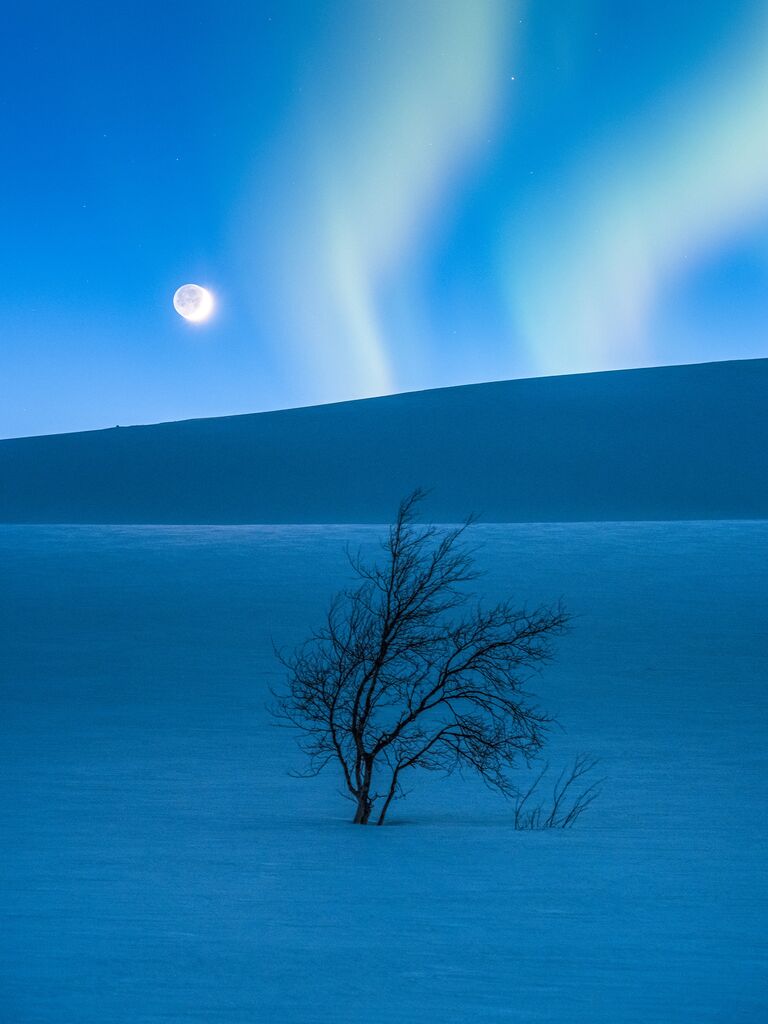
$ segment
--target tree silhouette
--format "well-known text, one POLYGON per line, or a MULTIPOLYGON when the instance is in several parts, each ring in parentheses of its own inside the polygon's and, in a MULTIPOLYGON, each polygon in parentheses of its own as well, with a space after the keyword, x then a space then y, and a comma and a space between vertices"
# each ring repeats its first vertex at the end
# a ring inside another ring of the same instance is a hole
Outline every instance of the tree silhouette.
POLYGON ((340 768, 346 794, 355 802, 355 824, 383 823, 393 801, 404 794, 403 781, 417 770, 450 773, 458 768, 474 770, 488 785, 507 795, 520 797, 512 776, 519 762, 529 763, 541 749, 549 720, 524 689, 530 675, 552 656, 552 640, 563 632, 569 618, 561 605, 526 610, 506 601, 488 609, 473 600, 467 585, 479 576, 465 536, 474 519, 449 530, 415 521, 423 493, 418 490, 400 504, 396 520, 382 543, 383 559, 370 565, 357 556, 350 559, 360 585, 335 597, 323 627, 290 657, 280 658, 289 672, 286 691, 275 693, 274 714, 300 731, 300 742, 309 759, 307 774, 316 774, 332 762, 340 768))

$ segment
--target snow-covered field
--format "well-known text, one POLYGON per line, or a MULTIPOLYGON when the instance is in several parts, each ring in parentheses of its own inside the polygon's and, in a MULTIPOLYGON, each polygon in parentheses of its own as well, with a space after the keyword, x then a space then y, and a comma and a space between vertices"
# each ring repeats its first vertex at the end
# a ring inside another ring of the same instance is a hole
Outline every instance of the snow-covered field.
POLYGON ((197 528, 0 527, 0 811, 3 924, 0 934, 0 1020, 5 1024, 158 1024, 164 1022, 315 1024, 508 1021, 582 1024, 768 1021, 768 804, 768 522, 478 527, 489 599, 510 591, 533 603, 562 596, 578 619, 536 691, 566 728, 552 737, 552 760, 586 749, 602 757, 607 782, 601 798, 572 832, 515 833, 507 806, 473 782, 432 780, 399 805, 386 828, 352 828, 332 775, 308 783, 286 775, 299 763, 291 735, 271 725, 264 709, 268 686, 279 681, 271 647, 300 641, 348 574, 343 545, 371 545, 380 531, 366 527, 197 528))

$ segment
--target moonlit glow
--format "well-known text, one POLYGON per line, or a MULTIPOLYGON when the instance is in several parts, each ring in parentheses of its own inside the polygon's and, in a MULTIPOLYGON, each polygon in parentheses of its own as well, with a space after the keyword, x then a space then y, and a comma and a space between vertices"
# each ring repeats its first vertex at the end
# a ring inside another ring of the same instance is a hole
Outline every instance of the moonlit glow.
POLYGON ((177 289, 173 298, 173 304, 177 313, 185 319, 191 322, 202 322, 210 316, 214 307, 213 295, 205 288, 196 284, 186 284, 177 289))

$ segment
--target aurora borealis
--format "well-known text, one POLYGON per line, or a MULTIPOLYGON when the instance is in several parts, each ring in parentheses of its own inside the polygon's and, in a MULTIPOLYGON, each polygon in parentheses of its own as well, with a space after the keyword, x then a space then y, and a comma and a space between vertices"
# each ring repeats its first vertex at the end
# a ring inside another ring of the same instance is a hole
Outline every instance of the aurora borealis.
POLYGON ((172 4, 120 12, 81 2, 65 12, 50 3, 11 11, 0 64, 4 90, 18 99, 4 114, 5 157, 0 168, 6 264, 3 272, 0 431, 5 436, 277 408, 483 380, 763 355, 768 301, 768 20, 762 3, 501 2, 497 0, 350 0, 319 5, 296 1, 274 4, 172 4), (215 291, 218 312, 204 328, 191 333, 169 308, 173 290, 190 279, 215 291))

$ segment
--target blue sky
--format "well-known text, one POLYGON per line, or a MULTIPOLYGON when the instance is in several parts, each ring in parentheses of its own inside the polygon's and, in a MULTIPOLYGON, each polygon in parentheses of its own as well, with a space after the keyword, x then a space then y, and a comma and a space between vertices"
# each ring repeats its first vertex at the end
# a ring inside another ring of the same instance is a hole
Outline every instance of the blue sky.
POLYGON ((9 436, 268 409, 491 379, 765 355, 768 303, 768 11, 764 3, 670 0, 633 3, 578 0, 405 0, 203 4, 20 3, 5 12, 0 48, 0 435, 9 436), (192 280, 212 289, 217 313, 200 326, 181 321, 170 303, 176 287, 192 280))

